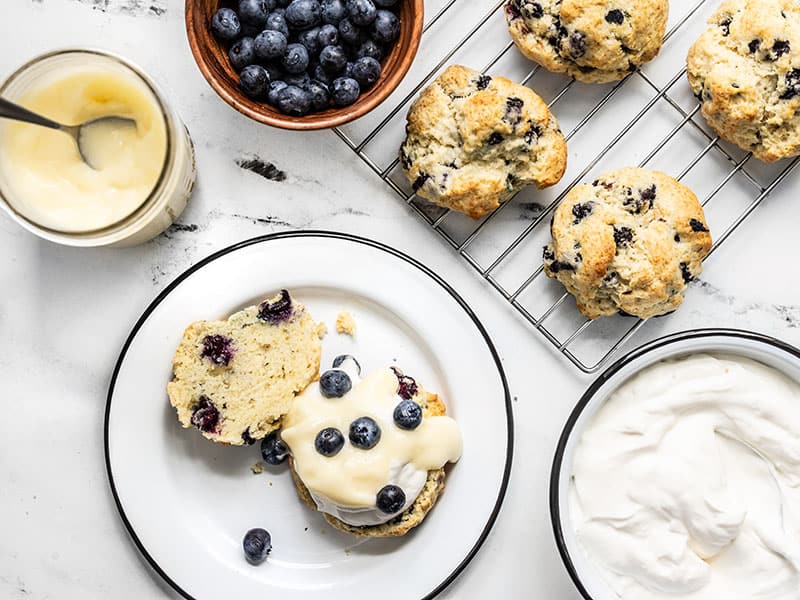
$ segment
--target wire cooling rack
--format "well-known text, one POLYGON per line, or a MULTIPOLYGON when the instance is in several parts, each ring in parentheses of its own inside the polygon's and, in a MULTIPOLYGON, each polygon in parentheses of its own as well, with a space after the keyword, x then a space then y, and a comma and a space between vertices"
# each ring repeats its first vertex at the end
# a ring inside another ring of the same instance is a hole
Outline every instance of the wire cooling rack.
POLYGON ((563 287, 543 274, 541 250, 549 239, 549 217, 571 187, 606 170, 634 164, 667 172, 690 186, 702 200, 714 239, 712 254, 787 176, 800 159, 767 165, 719 139, 706 125, 686 80, 685 57, 689 46, 703 30, 718 0, 672 1, 670 22, 660 56, 619 83, 604 85, 586 85, 549 73, 518 54, 507 33, 502 1, 428 0, 423 42, 411 72, 387 102, 365 118, 336 131, 340 138, 483 278, 540 333, 583 372, 595 373, 647 322, 620 316, 591 321, 581 316, 563 287), (531 87, 545 99, 558 119, 570 147, 567 173, 559 184, 545 191, 525 190, 479 222, 416 198, 399 167, 397 153, 404 136, 405 114, 420 90, 453 62, 513 79, 531 87))

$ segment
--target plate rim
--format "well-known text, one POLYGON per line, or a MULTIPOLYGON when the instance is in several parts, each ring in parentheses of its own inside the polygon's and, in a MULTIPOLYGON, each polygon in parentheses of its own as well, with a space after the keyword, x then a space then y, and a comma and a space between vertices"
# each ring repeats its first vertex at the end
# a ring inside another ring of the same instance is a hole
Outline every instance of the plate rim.
POLYGON ((400 259, 416 268, 435 282, 461 307, 479 331, 493 359, 503 386, 506 417, 507 437, 504 470, 496 500, 488 519, 475 543, 455 568, 434 589, 423 596, 420 600, 432 600, 448 587, 466 568, 478 553, 488 537, 500 513, 508 488, 512 468, 514 445, 514 425, 513 406, 507 378, 498 353, 488 333, 480 320, 471 308, 455 289, 440 276, 421 262, 402 252, 381 242, 353 234, 326 230, 305 230, 277 232, 254 237, 228 246, 211 254, 189 267, 172 280, 149 304, 136 321, 124 342, 112 372, 106 397, 103 428, 103 443, 106 474, 116 508, 128 534, 141 555, 155 572, 175 591, 186 600, 200 600, 187 592, 165 572, 142 543, 124 510, 116 488, 109 450, 109 424, 113 394, 120 369, 133 340, 150 315, 171 293, 177 286, 194 273, 217 259, 246 247, 281 239, 311 237, 341 240, 370 247, 400 259))

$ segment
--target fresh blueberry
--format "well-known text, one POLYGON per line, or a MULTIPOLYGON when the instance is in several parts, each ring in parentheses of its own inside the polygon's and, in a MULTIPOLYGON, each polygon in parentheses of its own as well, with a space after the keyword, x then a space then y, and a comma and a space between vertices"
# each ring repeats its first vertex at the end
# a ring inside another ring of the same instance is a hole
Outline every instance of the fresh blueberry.
POLYGON ((398 512, 402 509, 406 502, 406 498, 405 494, 401 488, 395 485, 386 485, 378 493, 376 497, 376 505, 379 510, 387 514, 393 514, 398 512))
POLYGON ((254 41, 254 48, 255 56, 262 61, 266 61, 282 57, 286 52, 288 45, 286 36, 281 32, 274 30, 265 30, 258 35, 254 41))
POLYGON ((361 33, 357 26, 353 22, 350 18, 346 18, 338 23, 339 36, 343 42, 353 45, 358 44, 361 40, 361 33))
POLYGON ((277 95, 280 91, 288 86, 287 82, 280 80, 273 80, 270 84, 267 95, 267 100, 269 104, 273 106, 277 106, 277 95))
POLYGON ((378 7, 383 8, 388 8, 393 6, 398 3, 396 2, 399 0, 373 0, 374 4, 378 7))
POLYGON ((332 369, 323 373, 320 378, 320 391, 323 396, 327 398, 340 398, 352 389, 352 382, 349 376, 345 371, 338 369, 332 369))
POLYGON ((349 13, 350 20, 356 25, 360 27, 364 27, 372 24, 376 17, 377 10, 372 0, 346 0, 346 7, 349 13))
POLYGON ((231 48, 228 54, 230 62, 235 71, 239 72, 245 67, 254 63, 256 58, 254 48, 254 40, 249 37, 245 37, 238 39, 231 48))
POLYGON ((340 73, 344 68, 347 63, 347 58, 342 46, 326 46, 321 50, 319 57, 319 62, 322 68, 329 73, 334 74, 340 73))
POLYGON ((416 381, 411 377, 403 374, 401 370, 395 367, 391 367, 398 380, 398 389, 397 394, 404 399, 411 399, 418 393, 418 387, 416 381))
POLYGON ((289 27, 299 30, 310 28, 320 24, 321 20, 321 8, 318 0, 293 0, 286 9, 285 17, 289 27))
POLYGON ((304 73, 308 67, 309 63, 309 53, 305 46, 299 43, 288 44, 281 63, 284 69, 287 73, 294 74, 304 73))
POLYGON ((310 82, 310 76, 306 73, 299 74, 288 74, 284 76, 284 80, 288 85, 298 87, 305 90, 310 82))
POLYGON ((311 105, 313 110, 320 111, 329 107, 330 99, 330 93, 327 85, 319 81, 312 80, 305 89, 311 96, 311 105))
POLYGON ((422 420, 422 410, 420 406, 412 400, 404 399, 396 406, 393 415, 394 420, 398 427, 402 429, 411 430, 416 429, 420 424, 422 420))
POLYGON ((289 454, 289 449, 287 445, 281 438, 277 431, 273 431, 261 441, 261 454, 264 461, 271 465, 278 465, 284 462, 287 458, 289 454))
POLYGON ((264 63, 263 65, 265 69, 266 69, 270 76, 270 81, 275 81, 284 80, 285 75, 279 67, 272 63, 264 63))
POLYGON ((352 445, 359 448, 367 450, 372 448, 380 442, 381 435, 381 431, 377 423, 372 418, 364 416, 357 419, 351 423, 349 433, 349 439, 352 445))
POLYGON ((350 360, 355 366, 359 375, 361 374, 361 367, 357 360, 352 355, 344 354, 345 355, 340 355, 335 358, 332 364, 332 368, 340 368, 344 364, 350 360))
POLYGON ((365 89, 373 85, 379 78, 381 73, 381 66, 379 62, 373 58, 369 57, 363 57, 355 61, 352 71, 353 77, 359 84, 361 89, 365 89))
POLYGON ((358 98, 360 94, 360 88, 358 82, 354 79, 347 77, 339 77, 333 81, 331 93, 333 101, 336 105, 341 107, 353 104, 358 98))
POLYGON ((296 40, 306 48, 310 56, 318 54, 323 45, 320 44, 319 37, 320 28, 316 27, 302 31, 298 35, 296 40))
POLYGON ((267 30, 277 31, 283 34, 288 40, 289 34, 289 29, 285 17, 277 11, 273 11, 268 17, 264 29, 267 30))
POLYGON ((343 0, 321 0, 321 17, 323 23, 336 25, 348 15, 343 0))
POLYGON ((356 53, 357 58, 370 57, 378 61, 380 61, 383 57, 383 50, 374 40, 370 39, 364 41, 359 47, 356 53))
POLYGON ((349 78, 351 79, 355 79, 354 74, 354 70, 355 64, 352 62, 348 62, 345 67, 343 77, 349 78))
POLYGON ((383 44, 388 44, 393 42, 399 37, 400 31, 400 22, 397 16, 393 13, 387 10, 378 10, 375 18, 371 26, 370 31, 372 38, 376 41, 383 44))
POLYGON ((345 442, 343 434, 336 428, 330 427, 322 430, 318 433, 315 439, 315 447, 318 452, 324 456, 331 457, 339 453, 343 447, 345 442))
POLYGON ((202 394, 198 399, 198 404, 194 407, 191 419, 191 423, 200 430, 206 433, 217 433, 220 417, 218 410, 211 400, 202 394))
POLYGON ((314 80, 316 80, 324 84, 329 87, 332 83, 333 79, 330 74, 327 73, 320 63, 314 66, 311 74, 314 80))
POLYGON ((224 40, 233 40, 239 36, 241 32, 241 24, 238 16, 235 11, 229 8, 220 8, 213 16, 211 20, 211 29, 213 34, 218 38, 224 40))
POLYGON ((220 366, 227 366, 233 357, 235 352, 233 346, 233 340, 227 336, 217 334, 206 336, 203 340, 203 347, 201 353, 202 358, 207 358, 213 363, 220 366))
POLYGON ((284 289, 280 291, 279 297, 275 301, 267 300, 259 304, 257 317, 261 320, 274 325, 278 324, 289 319, 293 310, 291 299, 288 291, 284 289))
POLYGON ((255 528, 247 531, 243 539, 243 549, 246 559, 250 564, 257 565, 264 561, 270 552, 272 547, 270 534, 265 530, 261 528, 255 528))
POLYGON ((285 114, 292 116, 303 116, 307 114, 311 107, 311 95, 306 91, 300 87, 293 85, 289 85, 277 93, 277 108, 285 114))
POLYGON ((274 6, 269 6, 266 0, 239 0, 237 12, 242 23, 253 26, 262 27, 265 23, 270 11, 274 6))
POLYGON ((334 46, 338 44, 339 33, 337 26, 330 24, 326 24, 318 29, 318 39, 319 47, 322 48, 328 46, 334 46))
POLYGON ((260 99, 266 96, 267 91, 270 80, 268 72, 261 66, 252 64, 243 68, 239 77, 239 85, 245 94, 254 99, 260 99))

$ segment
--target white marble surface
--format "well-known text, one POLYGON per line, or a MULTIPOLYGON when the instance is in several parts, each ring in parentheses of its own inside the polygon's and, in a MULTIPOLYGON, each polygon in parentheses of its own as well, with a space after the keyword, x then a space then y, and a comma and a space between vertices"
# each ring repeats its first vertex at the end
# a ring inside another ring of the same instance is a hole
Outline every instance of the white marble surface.
MULTIPOLYGON (((570 409, 589 380, 560 357, 393 194, 329 132, 296 134, 255 126, 220 101, 197 72, 185 42, 181 0, 5 0, 0 77, 36 53, 65 45, 93 45, 117 51, 142 64, 176 102, 196 142, 199 177, 197 192, 180 222, 197 228, 174 230, 139 248, 117 250, 72 250, 40 241, 4 217, 0 218, 0 372, 3 433, 0 437, 0 599, 171 598, 175 596, 145 564, 129 540, 111 499, 104 469, 102 428, 106 389, 120 347, 140 312, 173 277, 208 253, 245 238, 291 228, 325 228, 369 236, 418 257, 447 279, 469 302, 486 325, 502 357, 514 398, 517 440, 513 474, 506 502, 491 536, 469 568, 442 598, 577 598, 554 547, 547 506, 547 483, 554 444, 570 409), (287 180, 276 183, 239 169, 234 160, 254 153, 286 172, 287 180)), ((647 326, 637 341, 661 333, 705 326, 749 327, 800 344, 800 275, 794 246, 798 208, 796 194, 800 173, 793 174, 708 263, 700 285, 695 285, 685 307, 673 317, 647 326)))

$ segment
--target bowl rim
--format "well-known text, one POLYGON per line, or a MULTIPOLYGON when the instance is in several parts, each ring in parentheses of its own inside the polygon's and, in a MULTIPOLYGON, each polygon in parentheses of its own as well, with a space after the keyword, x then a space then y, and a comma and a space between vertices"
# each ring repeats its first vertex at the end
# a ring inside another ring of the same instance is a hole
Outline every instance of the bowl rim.
POLYGON ((303 117, 288 117, 276 112, 276 116, 253 110, 238 102, 236 95, 220 83, 212 76, 212 72, 199 50, 202 44, 195 32, 194 22, 198 17, 196 11, 196 0, 185 0, 185 27, 191 53, 196 64, 204 78, 222 100, 240 113, 260 123, 288 130, 306 131, 328 129, 348 123, 370 112, 390 96, 405 77, 414 61, 420 45, 423 32, 424 16, 424 0, 402 0, 411 3, 411 21, 412 33, 406 55, 408 59, 399 61, 399 68, 388 77, 366 101, 341 108, 325 118, 307 119, 303 117))
MULTIPOLYGON (((705 328, 669 334, 646 343, 634 349, 620 358, 599 375, 586 390, 570 414, 559 437, 551 469, 548 494, 552 529, 559 555, 574 585, 585 600, 596 600, 585 587, 567 546, 562 525, 560 488, 561 472, 564 461, 564 455, 576 424, 583 412, 593 399, 598 391, 620 371, 632 363, 657 350, 692 340, 707 338, 719 338, 738 339, 771 347, 788 354, 800 362, 800 348, 769 335, 747 330, 732 328, 705 328)), ((628 375, 634 376, 640 370, 636 370, 628 375)), ((680 349, 676 348, 674 355, 680 354, 680 349)), ((663 357, 658 360, 664 360, 669 357, 663 357)), ((646 369, 649 363, 641 367, 646 369)))

